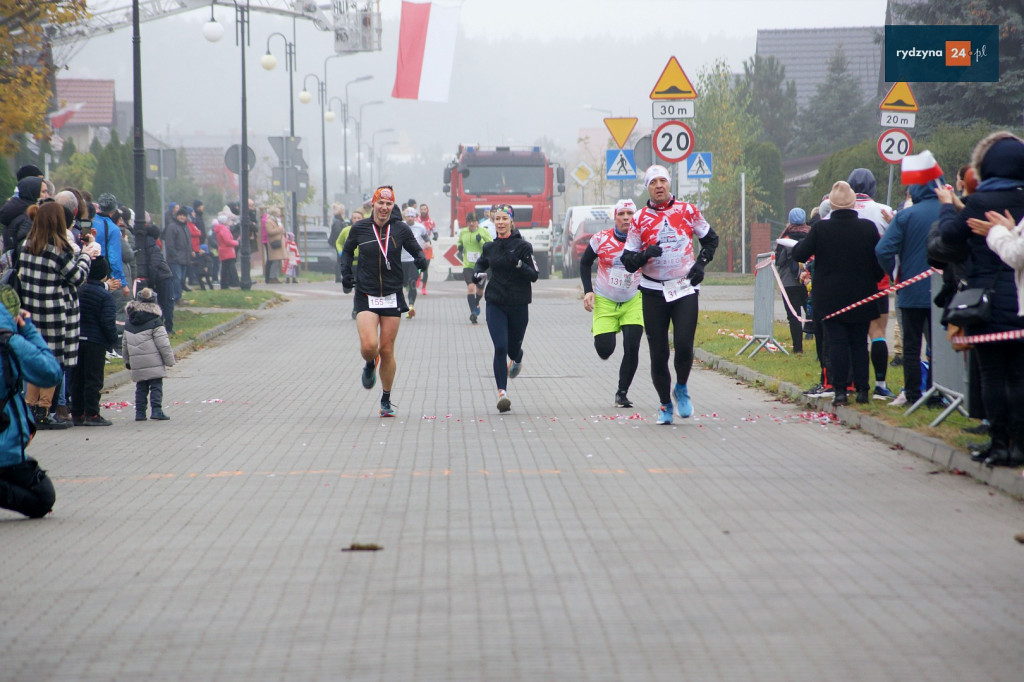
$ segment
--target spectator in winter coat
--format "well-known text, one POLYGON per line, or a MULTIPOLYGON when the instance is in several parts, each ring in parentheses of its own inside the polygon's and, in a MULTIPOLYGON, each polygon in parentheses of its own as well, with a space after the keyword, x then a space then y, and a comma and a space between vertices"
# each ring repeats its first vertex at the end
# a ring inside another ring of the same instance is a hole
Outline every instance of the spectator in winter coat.
POLYGON ((40 200, 48 197, 48 186, 40 177, 27 177, 18 182, 17 195, 8 200, 0 211, 0 226, 2 226, 3 251, 9 251, 22 243, 30 230, 32 222, 31 218, 26 215, 28 207, 34 205, 40 200))
POLYGON ((265 217, 264 230, 267 240, 265 250, 266 257, 265 282, 269 284, 274 283, 281 283, 278 274, 281 270, 281 263, 286 257, 285 233, 286 231, 281 218, 281 209, 272 206, 268 211, 265 217))
POLYGON ((63 373, 59 363, 29 317, 22 312, 15 317, 4 306, 0 306, 0 334, 7 338, 0 346, 0 377, 10 372, 13 385, 4 387, 10 393, 2 408, 7 427, 0 432, 0 508, 9 509, 33 518, 41 518, 51 510, 55 499, 55 492, 51 481, 33 458, 27 457, 25 451, 32 437, 32 419, 20 388, 24 381, 39 387, 53 387, 60 381, 63 373))
POLYGON ((77 364, 72 375, 71 388, 72 405, 71 414, 75 426, 108 426, 113 423, 99 415, 100 397, 104 382, 104 368, 107 351, 114 348, 117 340, 115 300, 102 281, 109 276, 109 266, 104 257, 100 256, 92 261, 87 281, 79 288, 80 317, 79 356, 77 364))
POLYGON ((184 206, 178 205, 174 208, 173 220, 166 225, 163 235, 165 257, 173 275, 171 297, 174 303, 180 302, 181 294, 187 287, 188 268, 192 260, 191 234, 188 227, 188 219, 187 210, 184 206))
POLYGON ((111 276, 119 282, 116 288, 120 288, 121 296, 130 297, 129 281, 123 267, 121 231, 113 217, 119 208, 116 197, 110 193, 102 193, 97 200, 98 210, 92 221, 92 226, 95 231, 96 241, 101 245, 102 253, 110 264, 111 276))
MULTIPOLYGON (((839 181, 834 184, 829 196, 831 213, 808 232, 807 236, 793 247, 792 257, 799 262, 805 262, 813 256, 815 264, 812 279, 815 315, 824 318, 875 293, 883 273, 873 250, 880 237, 873 222, 858 217, 855 210, 856 196, 847 182, 839 181)), ((878 308, 868 303, 823 321, 829 340, 829 352, 834 390, 833 404, 839 406, 848 404, 846 379, 852 367, 857 403, 869 402, 869 361, 867 347, 868 323, 879 316, 878 308)))
POLYGON ((136 382, 135 409, 135 421, 146 421, 147 402, 151 407, 150 417, 155 420, 166 420, 171 419, 162 411, 163 389, 163 379, 166 375, 166 368, 175 365, 175 359, 168 335, 160 315, 161 309, 157 302, 157 295, 152 289, 144 288, 138 293, 137 298, 128 305, 128 320, 122 342, 122 353, 126 368, 131 370, 132 380, 136 382))
MULTIPOLYGON (((139 255, 141 259, 140 274, 146 281, 147 285, 155 291, 160 298, 159 303, 166 325, 167 334, 173 334, 174 303, 172 297, 174 289, 172 272, 164 256, 157 240, 160 234, 160 227, 147 222, 136 230, 137 236, 140 240, 139 255)), ((127 317, 127 305, 125 311, 127 317)))
POLYGON ((212 231, 216 238, 218 255, 220 263, 220 289, 229 289, 233 286, 240 286, 236 264, 236 248, 240 243, 233 235, 228 223, 229 219, 228 215, 221 213, 214 223, 212 231))
MULTIPOLYGON (((33 224, 18 256, 17 266, 21 288, 22 306, 31 313, 33 321, 59 363, 66 369, 73 368, 77 363, 79 328, 79 309, 76 289, 86 280, 92 258, 85 248, 76 254, 68 240, 64 208, 52 201, 33 209, 33 224)), ((26 401, 35 411, 38 428, 65 428, 71 425, 65 422, 58 423, 48 415, 55 389, 36 386, 30 383, 26 392, 26 401)))
POLYGON ((775 255, 776 266, 787 297, 793 309, 788 306, 786 311, 792 339, 794 353, 803 353, 803 325, 796 315, 806 316, 807 288, 800 280, 802 267, 791 256, 792 248, 808 234, 809 228, 806 222, 806 215, 803 209, 797 207, 790 211, 788 217, 789 222, 778 240, 775 255))
MULTIPOLYGON (((876 255, 883 270, 897 281, 905 281, 929 269, 927 258, 927 238, 932 225, 938 218, 940 206, 932 185, 910 185, 909 190, 913 205, 898 212, 875 248, 876 255), (895 272, 897 256, 899 260, 899 270, 895 272)), ((896 304, 902 332, 904 389, 907 402, 914 403, 921 397, 921 362, 922 336, 927 344, 931 346, 931 286, 928 278, 897 291, 896 304)))
POLYGON ((1014 269, 1018 301, 1018 317, 1024 317, 1024 219, 1015 225, 1012 218, 1005 213, 1001 215, 993 211, 988 211, 984 221, 973 218, 968 221, 973 233, 986 236, 986 244, 994 252, 1008 265, 1014 269))
MULTIPOLYGON (((965 198, 963 212, 957 213, 953 201, 953 193, 943 188, 935 190, 940 202, 939 231, 943 241, 953 248, 966 244, 969 250, 965 275, 967 287, 990 290, 990 320, 967 327, 966 331, 971 335, 1001 332, 1018 332, 1024 328, 1024 317, 1020 317, 1014 270, 989 247, 986 237, 972 231, 968 222, 971 218, 984 220, 989 210, 1004 215, 1008 212, 1013 223, 1024 217, 1024 141, 1008 132, 1000 131, 985 137, 974 149, 971 164, 979 181, 976 191, 965 198)), ((985 413, 990 422, 991 448, 971 457, 990 466, 1019 466, 1024 463, 1024 338, 997 342, 978 343, 975 348, 981 371, 981 383, 985 413)))

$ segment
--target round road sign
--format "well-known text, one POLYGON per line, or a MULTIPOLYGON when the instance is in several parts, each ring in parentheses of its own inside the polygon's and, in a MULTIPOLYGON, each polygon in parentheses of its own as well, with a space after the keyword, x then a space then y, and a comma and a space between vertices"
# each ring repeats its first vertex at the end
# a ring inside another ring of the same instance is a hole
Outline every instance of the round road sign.
POLYGON ((885 131, 880 135, 877 144, 877 150, 881 158, 888 163, 893 164, 900 163, 901 159, 911 153, 913 149, 913 144, 910 135, 903 129, 892 128, 885 131))
POLYGON ((694 137, 693 132, 687 124, 677 120, 670 120, 663 123, 656 129, 652 141, 655 153, 662 159, 670 163, 679 163, 686 159, 694 148, 694 137))

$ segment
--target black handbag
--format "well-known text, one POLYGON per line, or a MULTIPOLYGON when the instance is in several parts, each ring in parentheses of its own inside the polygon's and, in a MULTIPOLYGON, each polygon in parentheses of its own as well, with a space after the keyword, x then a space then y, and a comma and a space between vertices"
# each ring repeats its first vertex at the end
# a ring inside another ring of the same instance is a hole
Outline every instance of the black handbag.
POLYGON ((963 327, 976 326, 988 322, 991 316, 990 290, 978 288, 959 290, 949 302, 941 320, 942 324, 953 324, 963 327))
POLYGON ((993 288, 970 288, 957 291, 946 305, 941 321, 943 325, 952 324, 962 327, 978 326, 988 322, 991 318, 991 298, 993 294, 993 288))
POLYGON ((269 244, 270 248, 274 249, 278 249, 282 247, 282 242, 280 239, 276 239, 269 242, 269 244))

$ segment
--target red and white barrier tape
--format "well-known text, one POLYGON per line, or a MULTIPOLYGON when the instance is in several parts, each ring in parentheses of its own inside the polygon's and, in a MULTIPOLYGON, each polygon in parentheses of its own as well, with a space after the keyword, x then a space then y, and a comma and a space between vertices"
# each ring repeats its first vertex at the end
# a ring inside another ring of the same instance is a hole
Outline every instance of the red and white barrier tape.
POLYGON ((780 291, 783 299, 787 307, 797 320, 802 324, 808 321, 797 312, 789 299, 779 273, 775 264, 775 259, 773 254, 771 257, 759 262, 755 266, 755 270, 759 270, 769 266, 771 266, 774 277, 780 291))
POLYGON ((942 271, 935 268, 929 268, 929 269, 913 277, 872 295, 829 314, 822 319, 827 320, 861 306, 869 302, 877 300, 889 295, 891 293, 916 283, 929 277, 933 273, 942 271))
POLYGON ((973 344, 1024 339, 1024 328, 1016 330, 969 336, 955 336, 950 339, 951 343, 956 345, 967 344, 973 344))

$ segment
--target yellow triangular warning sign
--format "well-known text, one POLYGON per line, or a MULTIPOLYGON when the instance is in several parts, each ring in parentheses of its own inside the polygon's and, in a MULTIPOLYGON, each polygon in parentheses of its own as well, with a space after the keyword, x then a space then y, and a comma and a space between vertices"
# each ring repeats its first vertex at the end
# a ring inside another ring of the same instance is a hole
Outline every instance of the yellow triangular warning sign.
POLYGON ((918 105, 907 82, 896 82, 890 89, 880 105, 880 110, 911 112, 917 112, 919 109, 918 105))
POLYGON ((605 118, 604 122, 617 146, 621 149, 626 143, 638 120, 635 116, 634 118, 605 118))
POLYGON ((672 100, 687 99, 691 100, 697 98, 697 93, 676 58, 671 56, 650 95, 650 99, 655 100, 667 99, 672 100))

